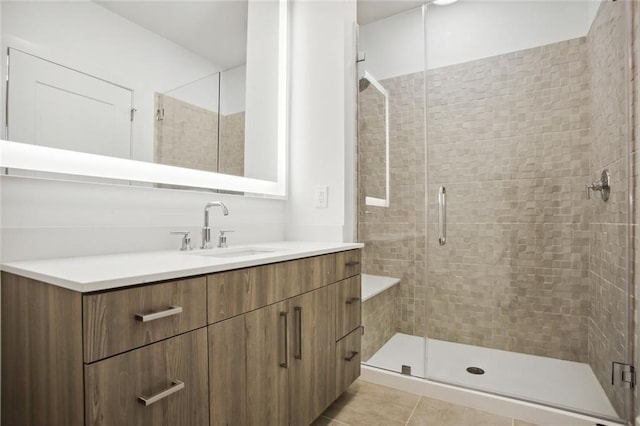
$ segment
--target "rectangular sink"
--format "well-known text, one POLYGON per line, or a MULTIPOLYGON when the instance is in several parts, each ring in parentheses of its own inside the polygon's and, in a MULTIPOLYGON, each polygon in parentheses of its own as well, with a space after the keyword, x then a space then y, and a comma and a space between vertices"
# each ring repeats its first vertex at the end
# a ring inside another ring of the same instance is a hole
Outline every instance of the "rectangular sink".
POLYGON ((259 248, 241 248, 237 249, 221 249, 205 250, 197 252, 191 254, 202 256, 221 258, 228 258, 250 256, 266 254, 275 252, 275 249, 259 248))

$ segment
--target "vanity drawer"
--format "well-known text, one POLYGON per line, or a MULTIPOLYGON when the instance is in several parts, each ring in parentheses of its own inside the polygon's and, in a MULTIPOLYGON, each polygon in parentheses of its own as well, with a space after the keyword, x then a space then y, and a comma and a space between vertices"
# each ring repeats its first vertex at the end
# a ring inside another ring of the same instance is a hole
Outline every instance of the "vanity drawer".
POLYGON ((335 282, 335 255, 324 255, 308 258, 214 274, 207 276, 208 294, 208 320, 209 324, 215 323, 316 289, 335 282))
POLYGON ((105 426, 134 425, 138 426, 175 425, 206 426, 209 422, 208 375, 207 370, 207 330, 203 328, 198 330, 169 339, 89 365, 85 365, 85 402, 86 424, 105 426))
POLYGON ((336 273, 335 280, 342 280, 361 273, 361 250, 357 249, 356 250, 352 250, 336 253, 336 273))
POLYGON ((276 280, 279 285, 278 290, 279 300, 296 296, 322 287, 335 282, 335 254, 329 254, 285 262, 276 264, 276 280))
POLYGON ((83 296, 84 362, 91 362, 192 330, 206 325, 206 277, 194 278, 83 296))
POLYGON ((336 398, 341 394, 360 376, 361 354, 361 343, 362 329, 359 327, 336 343, 336 398))
POLYGON ((345 336, 361 325, 361 277, 358 275, 336 283, 336 341, 345 336))
POLYGON ((214 274, 207 276, 208 294, 208 320, 209 324, 215 323, 259 308, 276 302, 282 299, 279 294, 276 275, 277 264, 267 265, 214 274))

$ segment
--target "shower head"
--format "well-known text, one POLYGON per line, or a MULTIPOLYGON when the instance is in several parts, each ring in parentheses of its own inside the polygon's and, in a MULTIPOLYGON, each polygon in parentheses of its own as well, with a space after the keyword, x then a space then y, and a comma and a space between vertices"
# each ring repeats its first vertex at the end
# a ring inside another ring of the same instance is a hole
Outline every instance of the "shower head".
POLYGON ((369 87, 371 83, 367 78, 363 76, 359 80, 359 92, 363 92, 365 90, 369 87))

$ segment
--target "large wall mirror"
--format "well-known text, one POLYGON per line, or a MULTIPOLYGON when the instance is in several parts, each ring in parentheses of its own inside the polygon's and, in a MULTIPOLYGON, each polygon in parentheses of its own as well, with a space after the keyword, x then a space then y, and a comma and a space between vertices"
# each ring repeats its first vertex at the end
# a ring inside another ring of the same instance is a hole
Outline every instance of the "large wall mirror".
POLYGON ((2 115, 6 141, 1 144, 0 166, 9 169, 48 172, 281 196, 286 196, 287 1, 236 0, 216 1, 80 1, 76 2, 36 1, 0 2, 2 44, 8 63, 2 72, 9 83, 2 89, 7 113, 2 115))

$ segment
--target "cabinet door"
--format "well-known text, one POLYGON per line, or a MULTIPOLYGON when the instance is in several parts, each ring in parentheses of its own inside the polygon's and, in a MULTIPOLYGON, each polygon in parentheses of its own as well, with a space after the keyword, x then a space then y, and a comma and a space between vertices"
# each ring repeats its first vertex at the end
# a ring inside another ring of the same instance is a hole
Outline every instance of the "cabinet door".
POLYGON ((208 326, 209 340, 209 369, 210 397, 210 426, 242 426, 246 424, 246 359, 245 316, 239 316, 208 326))
POLYGON ((335 335, 334 314, 335 286, 330 286, 292 298, 289 302, 289 311, 292 317, 290 332, 291 345, 290 350, 291 367, 289 371, 289 388, 291 401, 290 410, 290 425, 304 425, 311 424, 335 398, 335 335))
POLYGON ((290 325, 291 319, 287 309, 287 302, 285 301, 250 312, 245 315, 247 367, 247 425, 267 425, 276 426, 289 424, 288 410, 289 404, 288 373, 290 365, 288 351, 289 343, 287 329, 290 325))
POLYGON ((171 425, 208 426, 209 418, 209 410, 207 366, 207 330, 203 328, 85 366, 85 402, 86 424, 94 426, 118 426, 127 425, 146 426, 171 425))

